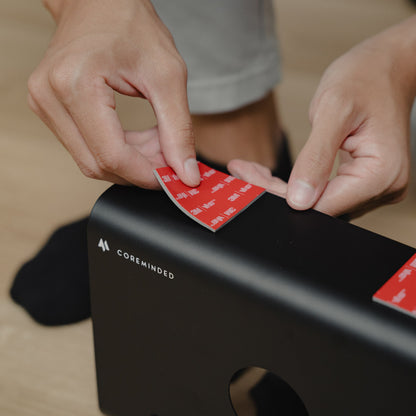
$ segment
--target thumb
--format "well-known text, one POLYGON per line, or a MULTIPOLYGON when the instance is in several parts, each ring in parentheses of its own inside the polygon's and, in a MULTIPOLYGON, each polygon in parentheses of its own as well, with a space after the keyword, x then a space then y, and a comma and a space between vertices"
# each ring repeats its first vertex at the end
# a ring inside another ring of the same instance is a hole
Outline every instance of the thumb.
POLYGON ((157 119, 162 153, 169 166, 171 166, 180 179, 188 186, 197 186, 200 182, 200 174, 198 165, 196 160, 195 145, 195 140, 191 117, 188 104, 186 84, 186 71, 182 77, 177 76, 171 79, 170 85, 157 89, 155 95, 150 99, 157 119))
POLYGON ((313 127, 309 138, 297 158, 288 182, 287 201, 290 206, 297 210, 305 210, 311 208, 316 204, 327 185, 338 150, 345 136, 342 127, 337 124, 337 119, 333 117, 331 122, 328 122, 328 118, 323 117, 326 123, 324 127, 319 123, 313 127))

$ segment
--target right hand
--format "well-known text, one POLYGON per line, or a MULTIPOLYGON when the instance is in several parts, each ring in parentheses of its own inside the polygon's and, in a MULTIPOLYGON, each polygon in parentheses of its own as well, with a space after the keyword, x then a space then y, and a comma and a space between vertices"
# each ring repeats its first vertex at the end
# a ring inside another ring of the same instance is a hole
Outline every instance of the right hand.
POLYGON ((151 170, 169 164, 183 182, 190 186, 197 186, 200 180, 198 167, 195 159, 194 138, 187 98, 187 74, 186 67, 175 46, 172 36, 157 15, 149 0, 120 0, 116 2, 105 0, 63 0, 46 3, 57 23, 57 29, 43 59, 29 78, 29 105, 54 133, 73 157, 80 169, 86 176, 122 184, 132 184, 146 188, 158 188, 157 182, 151 170), (157 127, 143 132, 127 132, 123 130, 115 108, 114 91, 131 96, 147 98, 152 106, 157 120, 157 127))

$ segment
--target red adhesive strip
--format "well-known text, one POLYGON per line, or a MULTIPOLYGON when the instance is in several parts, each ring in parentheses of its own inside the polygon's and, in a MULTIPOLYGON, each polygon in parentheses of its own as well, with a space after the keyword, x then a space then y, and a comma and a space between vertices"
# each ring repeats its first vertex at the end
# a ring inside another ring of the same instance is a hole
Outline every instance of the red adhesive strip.
POLYGON ((374 294, 373 299, 375 301, 400 311, 416 318, 416 253, 374 294))
POLYGON ((186 214, 200 224, 214 232, 218 230, 243 211, 264 193, 265 189, 248 183, 244 181, 216 170, 198 162, 201 176, 201 184, 196 188, 189 187, 182 183, 174 172, 170 167, 159 168, 154 171, 155 175, 162 187, 175 204, 186 214))

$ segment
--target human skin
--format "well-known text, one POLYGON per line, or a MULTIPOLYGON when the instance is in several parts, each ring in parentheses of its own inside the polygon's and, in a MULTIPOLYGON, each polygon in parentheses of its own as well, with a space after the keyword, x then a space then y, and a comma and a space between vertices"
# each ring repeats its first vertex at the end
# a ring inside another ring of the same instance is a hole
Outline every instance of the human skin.
POLYGON ((192 115, 193 124, 196 137, 196 146, 198 154, 209 160, 225 166, 231 159, 238 158, 259 163, 272 169, 276 169, 277 155, 281 144, 282 136, 281 128, 278 116, 277 103, 272 91, 271 91, 259 100, 237 109, 226 113, 199 115, 192 115))
POLYGON ((158 16, 149 0, 43 0, 57 24, 56 31, 42 60, 30 77, 28 84, 28 99, 30 107, 49 127, 73 157, 80 169, 87 177, 106 180, 121 184, 132 184, 147 188, 157 188, 158 184, 152 172, 153 169, 167 164, 173 168, 183 182, 190 186, 198 186, 200 179, 195 154, 195 141, 187 98, 187 74, 186 65, 176 49, 172 36, 158 16), (152 106, 157 120, 157 127, 144 131, 124 131, 115 108, 114 91, 130 96, 146 98, 152 106))
POLYGON ((213 162, 225 165, 230 160, 237 157, 261 163, 271 168, 275 167, 281 135, 275 100, 271 91, 258 101, 226 113, 190 115, 186 95, 186 67, 175 46, 172 37, 148 0, 118 0, 116 7, 114 1, 79 0, 44 0, 45 5, 57 23, 57 30, 42 61, 29 79, 29 105, 51 129, 73 157, 86 176, 122 184, 131 184, 151 188, 158 187, 151 169, 168 164, 173 167, 184 182, 190 185, 198 184, 199 176, 192 161, 190 173, 183 169, 184 161, 194 158, 194 131, 197 137, 196 147, 200 155, 213 162), (113 90, 124 94, 147 98, 153 106, 158 122, 157 127, 144 132, 123 131, 115 109, 113 90))
POLYGON ((252 183, 265 187, 271 192, 284 197, 292 208, 299 210, 313 208, 334 216, 348 213, 353 218, 384 204, 398 202, 404 198, 408 184, 410 167, 409 128, 410 112, 416 93, 416 15, 371 38, 367 39, 333 62, 324 73, 310 106, 311 133, 305 145, 298 156, 289 180, 288 184, 271 176, 270 170, 261 165, 234 159, 227 165, 232 174, 252 183), (338 152, 340 152, 340 164, 334 177, 329 179, 338 152))

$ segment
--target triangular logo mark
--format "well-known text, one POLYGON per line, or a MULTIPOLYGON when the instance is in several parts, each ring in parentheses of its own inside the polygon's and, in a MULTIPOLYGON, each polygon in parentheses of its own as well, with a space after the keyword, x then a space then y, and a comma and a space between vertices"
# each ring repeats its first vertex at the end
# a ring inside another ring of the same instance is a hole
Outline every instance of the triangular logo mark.
POLYGON ((101 248, 103 252, 110 251, 109 246, 106 240, 103 240, 101 237, 98 244, 98 248, 99 247, 101 248))

